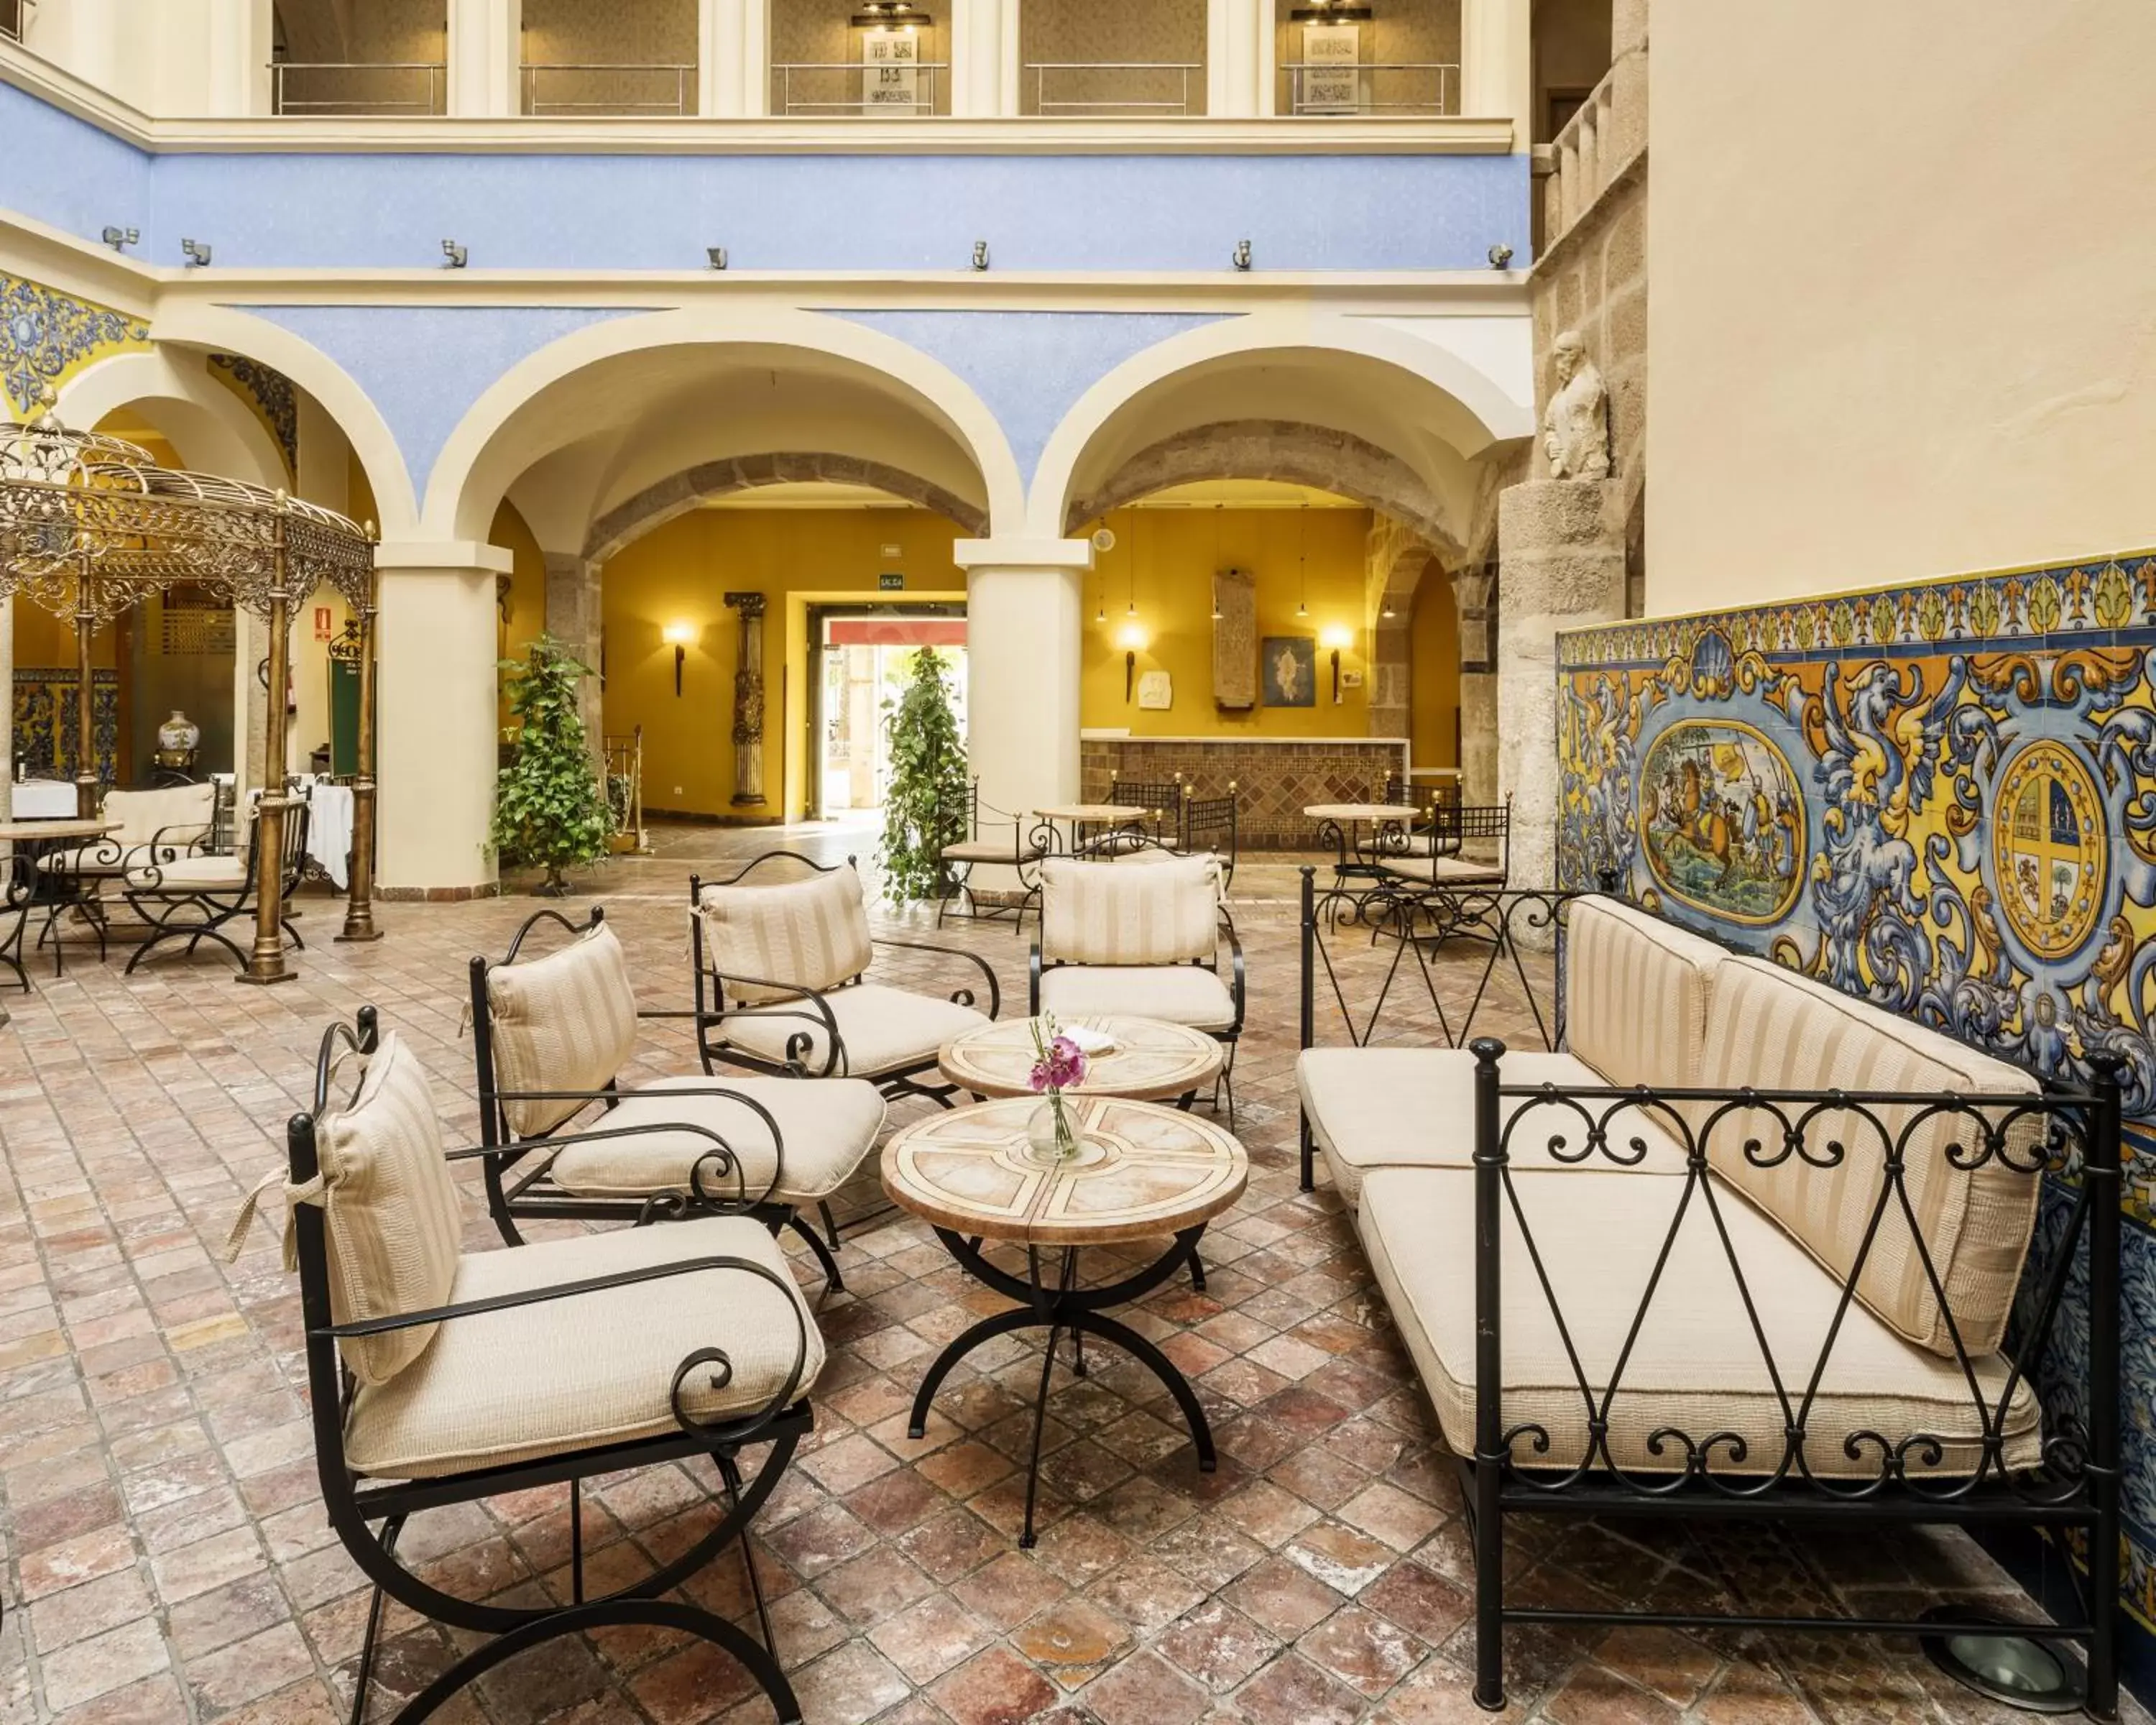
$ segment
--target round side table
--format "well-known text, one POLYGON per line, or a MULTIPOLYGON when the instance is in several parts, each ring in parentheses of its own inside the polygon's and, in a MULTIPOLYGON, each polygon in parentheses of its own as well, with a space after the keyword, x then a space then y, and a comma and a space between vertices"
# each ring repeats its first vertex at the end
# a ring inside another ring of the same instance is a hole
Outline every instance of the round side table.
MULTIPOLYGON (((1087 1076, 1077 1093, 1145 1101, 1179 1100, 1186 1108, 1199 1091, 1212 1085, 1224 1064, 1224 1046, 1210 1034, 1186 1026, 1142 1016, 1079 1016, 1060 1022, 1114 1037, 1115 1050, 1087 1056, 1087 1076)), ((1029 1076, 1036 1058, 1032 1034, 1034 1019, 991 1022, 946 1042, 939 1054, 940 1070, 952 1084, 982 1098, 1014 1098, 1030 1096, 1029 1076)))
POLYGON ((1031 1096, 988 1101, 932 1116, 905 1127, 886 1142, 880 1169, 885 1189, 896 1204, 928 1220, 954 1260, 972 1276, 1020 1304, 977 1322, 948 1344, 929 1367, 914 1400, 908 1432, 921 1437, 936 1392, 957 1361, 988 1340, 1020 1329, 1045 1327, 1049 1332, 1035 1407, 1021 1547, 1032 1547, 1042 1426, 1060 1336, 1072 1335, 1074 1369, 1083 1375, 1082 1337, 1091 1335, 1123 1349, 1153 1373, 1175 1399, 1188 1425, 1203 1471, 1216 1466, 1211 1431, 1193 1389, 1169 1359, 1145 1337, 1105 1313, 1148 1294, 1195 1256, 1206 1223, 1235 1203, 1248 1183, 1248 1159, 1241 1144, 1222 1127, 1183 1111, 1118 1097, 1066 1094, 1066 1104, 1086 1147, 1080 1158, 1064 1164, 1038 1158, 1027 1140, 1026 1122, 1040 1102, 1031 1096), (1081 1247, 1164 1236, 1173 1240, 1154 1264, 1111 1285, 1081 1287, 1075 1270, 1081 1247), (980 1248, 988 1240, 1024 1245, 1028 1273, 1020 1278, 988 1261, 980 1248), (1060 1264, 1045 1271, 1044 1254, 1060 1250, 1060 1264))

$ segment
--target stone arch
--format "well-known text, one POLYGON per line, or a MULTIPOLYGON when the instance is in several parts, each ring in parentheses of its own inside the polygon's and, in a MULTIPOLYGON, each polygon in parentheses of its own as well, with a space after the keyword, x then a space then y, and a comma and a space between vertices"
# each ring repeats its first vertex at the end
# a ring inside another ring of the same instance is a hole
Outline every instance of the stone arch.
POLYGON ((936 484, 887 464, 844 455, 812 452, 780 452, 708 462, 690 468, 637 493, 593 522, 581 557, 589 563, 603 563, 635 540, 710 499, 772 485, 814 480, 870 486, 948 517, 975 537, 988 532, 988 512, 936 484))
POLYGON ((231 391, 209 378, 203 355, 184 348, 162 347, 155 351, 121 355, 87 367, 60 392, 57 409, 64 422, 82 429, 93 429, 114 413, 126 409, 146 419, 171 442, 184 463, 192 468, 272 489, 290 487, 282 454, 260 422, 231 391))
POLYGON ((1462 549, 1445 503, 1405 460, 1353 434, 1295 421, 1240 420, 1197 426, 1150 445, 1127 460, 1101 486, 1070 501, 1061 526, 1063 532, 1159 490, 1188 482, 1225 478, 1270 480, 1305 485, 1350 498, 1402 524, 1441 555, 1459 556, 1462 549))

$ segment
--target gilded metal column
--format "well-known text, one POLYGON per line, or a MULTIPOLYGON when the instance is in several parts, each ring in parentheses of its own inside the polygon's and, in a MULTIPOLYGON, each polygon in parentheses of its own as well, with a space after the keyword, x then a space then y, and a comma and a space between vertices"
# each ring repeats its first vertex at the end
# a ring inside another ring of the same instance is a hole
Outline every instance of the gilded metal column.
POLYGON ((255 834, 256 929, 253 947, 239 980, 260 985, 295 980, 297 976, 286 962, 282 930, 283 850, 285 818, 290 804, 286 788, 287 684, 290 654, 290 611, 288 539, 285 494, 280 490, 271 528, 273 566, 270 592, 270 636, 267 664, 269 680, 263 789, 258 803, 255 834))
POLYGON ((359 676, 359 709, 353 793, 354 798, 351 869, 345 923, 338 942, 372 942, 382 937, 373 922, 372 909, 375 790, 374 768, 374 664, 375 574, 369 574, 363 602, 357 610, 359 676))
POLYGON ((78 660, 76 792, 78 819, 93 819, 99 810, 98 778, 95 742, 93 645, 96 621, 94 585, 96 579, 85 557, 78 572, 74 618, 78 660))

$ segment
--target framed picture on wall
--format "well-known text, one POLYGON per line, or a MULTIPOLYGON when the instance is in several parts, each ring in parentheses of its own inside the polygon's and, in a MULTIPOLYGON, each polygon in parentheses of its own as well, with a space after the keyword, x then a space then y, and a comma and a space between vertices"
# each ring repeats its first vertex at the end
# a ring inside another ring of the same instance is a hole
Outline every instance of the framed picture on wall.
POLYGON ((1311 707, 1316 705, 1316 639, 1312 635, 1265 637, 1262 643, 1259 661, 1264 706, 1270 707, 1311 707))

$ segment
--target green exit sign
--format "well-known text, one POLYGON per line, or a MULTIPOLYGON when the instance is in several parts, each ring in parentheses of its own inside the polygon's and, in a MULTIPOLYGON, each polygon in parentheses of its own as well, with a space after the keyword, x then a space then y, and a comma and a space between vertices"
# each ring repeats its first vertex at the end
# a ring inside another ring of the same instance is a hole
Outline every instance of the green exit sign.
POLYGON ((889 592, 904 590, 905 578, 902 572, 886 572, 879 575, 879 590, 889 592))

